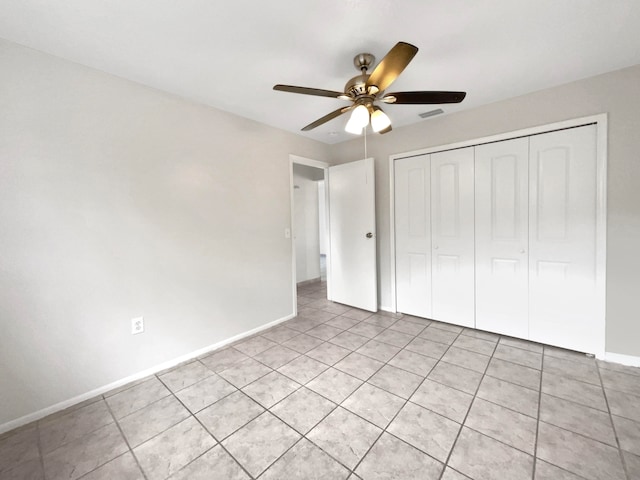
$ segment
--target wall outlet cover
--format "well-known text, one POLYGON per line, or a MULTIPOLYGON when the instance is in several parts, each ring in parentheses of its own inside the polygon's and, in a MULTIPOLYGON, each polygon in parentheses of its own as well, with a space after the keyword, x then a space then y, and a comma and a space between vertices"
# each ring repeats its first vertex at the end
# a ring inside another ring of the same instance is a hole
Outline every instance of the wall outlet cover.
POLYGON ((131 332, 133 335, 143 333, 144 331, 144 318, 142 317, 136 317, 131 320, 131 332))

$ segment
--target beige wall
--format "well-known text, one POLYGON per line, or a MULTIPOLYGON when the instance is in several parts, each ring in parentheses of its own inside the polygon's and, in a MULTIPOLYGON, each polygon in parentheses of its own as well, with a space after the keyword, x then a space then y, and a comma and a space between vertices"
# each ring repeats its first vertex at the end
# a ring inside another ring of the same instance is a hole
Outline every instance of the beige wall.
POLYGON ((291 314, 292 310, 292 241, 284 237, 284 227, 290 227, 289 153, 326 161, 327 146, 295 135, 166 94, 0 40, 0 425, 291 314), (130 318, 145 316, 145 334, 131 336, 130 318))
MULTIPOLYGON (((640 256, 637 249, 640 244, 640 65, 462 112, 424 121, 414 125, 397 129, 383 136, 368 136, 368 155, 376 158, 376 179, 379 269, 379 297, 383 307, 391 305, 389 201, 389 155, 456 142, 601 113, 609 113, 608 172, 607 287, 607 327, 606 350, 613 353, 640 356, 640 319, 638 315, 636 299, 640 290, 640 256)), ((332 159, 335 164, 362 158, 364 153, 362 138, 333 146, 332 159)))

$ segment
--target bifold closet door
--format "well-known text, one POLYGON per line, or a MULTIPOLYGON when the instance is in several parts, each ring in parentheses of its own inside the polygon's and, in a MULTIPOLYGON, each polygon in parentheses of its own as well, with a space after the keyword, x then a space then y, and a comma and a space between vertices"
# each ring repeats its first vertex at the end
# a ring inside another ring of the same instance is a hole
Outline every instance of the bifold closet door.
POLYGON ((396 259, 396 308, 398 312, 427 318, 431 316, 431 240, 430 217, 430 184, 431 180, 429 154, 414 157, 399 159, 394 162, 395 194, 395 237, 396 259))
POLYGON ((475 327, 474 283, 474 148, 471 147, 431 154, 431 201, 432 255, 432 318, 455 324, 471 327, 475 327))
POLYGON ((528 171, 529 138, 520 138, 477 146, 475 152, 476 266, 476 328, 522 338, 528 338, 528 171))
POLYGON ((530 137, 530 245, 529 268, 530 296, 530 339, 541 342, 585 352, 596 352, 601 348, 602 342, 596 308, 596 236, 597 214, 596 163, 596 125, 590 125, 530 137))

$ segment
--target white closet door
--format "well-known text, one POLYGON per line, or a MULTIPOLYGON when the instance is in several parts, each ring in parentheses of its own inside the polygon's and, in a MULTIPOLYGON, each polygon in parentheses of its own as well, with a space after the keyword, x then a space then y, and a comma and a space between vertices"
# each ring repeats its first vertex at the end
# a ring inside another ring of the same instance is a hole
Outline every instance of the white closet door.
POLYGON ((396 295, 398 312, 424 317, 431 317, 431 238, 430 215, 430 169, 429 154, 401 159, 394 162, 395 195, 396 295))
POLYGON ((461 149, 431 154, 432 268, 432 318, 455 324, 471 327, 475 325, 474 310, 474 148, 470 147, 461 149))
POLYGON ((528 338, 528 173, 529 138, 522 138, 477 146, 475 152, 476 266, 476 328, 501 333, 520 338, 528 338))
POLYGON ((530 339, 537 341, 585 352, 596 352, 601 345, 596 308, 596 125, 591 125, 530 137, 530 339))

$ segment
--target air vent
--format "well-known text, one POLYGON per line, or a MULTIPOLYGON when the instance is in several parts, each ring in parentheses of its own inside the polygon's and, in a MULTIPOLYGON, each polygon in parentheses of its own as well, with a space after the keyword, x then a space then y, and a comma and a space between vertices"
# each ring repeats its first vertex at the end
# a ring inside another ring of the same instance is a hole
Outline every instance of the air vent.
POLYGON ((418 115, 422 118, 426 118, 441 114, 445 112, 441 109, 436 109, 431 111, 421 113, 418 115))

